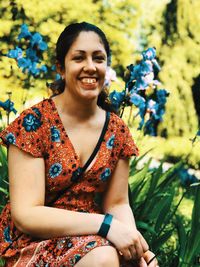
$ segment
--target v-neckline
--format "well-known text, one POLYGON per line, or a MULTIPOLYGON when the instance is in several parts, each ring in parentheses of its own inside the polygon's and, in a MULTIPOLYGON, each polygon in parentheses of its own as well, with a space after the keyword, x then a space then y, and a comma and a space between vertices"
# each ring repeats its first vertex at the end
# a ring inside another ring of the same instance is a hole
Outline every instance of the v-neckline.
POLYGON ((63 122, 59 113, 56 105, 55 102, 52 97, 48 99, 50 99, 56 112, 56 114, 63 129, 65 135, 68 140, 68 144, 69 143, 72 150, 73 150, 74 158, 77 160, 78 164, 78 168, 79 168, 85 173, 87 173, 91 171, 96 164, 99 155, 99 151, 106 132, 110 117, 110 112, 105 111, 105 119, 100 135, 92 153, 90 155, 87 161, 82 165, 79 157, 72 142, 71 141, 66 129, 65 128, 63 122))

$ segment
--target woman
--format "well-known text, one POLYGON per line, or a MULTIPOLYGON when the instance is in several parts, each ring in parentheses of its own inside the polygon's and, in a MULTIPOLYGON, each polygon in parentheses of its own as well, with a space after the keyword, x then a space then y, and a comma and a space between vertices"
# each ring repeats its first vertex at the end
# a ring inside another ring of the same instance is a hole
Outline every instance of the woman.
MULTIPOLYGON (((128 128, 116 114, 108 111, 110 108, 103 88, 107 66, 110 60, 110 51, 108 42, 103 32, 95 26, 84 22, 69 25, 61 34, 57 42, 56 50, 57 68, 62 78, 62 82, 58 86, 58 94, 52 98, 46 99, 26 110, 0 134, 3 143, 9 145, 9 163, 10 203, 5 208, 1 217, 1 252, 6 261, 7 266, 73 266, 77 267, 94 266, 133 266, 133 262, 140 267, 146 266, 153 255, 148 249, 148 245, 136 228, 134 218, 128 203, 128 191, 129 157, 139 154, 128 128)), ((156 259, 149 266, 156 267, 156 259)))

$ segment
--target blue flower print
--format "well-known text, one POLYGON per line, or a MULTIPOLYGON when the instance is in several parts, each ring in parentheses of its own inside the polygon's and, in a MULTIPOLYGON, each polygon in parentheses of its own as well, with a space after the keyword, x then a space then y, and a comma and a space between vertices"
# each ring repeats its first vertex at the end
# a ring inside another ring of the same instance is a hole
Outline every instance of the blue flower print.
POLYGON ((54 142, 60 142, 60 131, 54 126, 52 126, 51 129, 51 141, 54 142))
POLYGON ((36 131, 42 124, 42 122, 37 117, 30 113, 26 115, 23 120, 22 126, 24 127, 27 132, 36 131))
POLYGON ((114 145, 115 135, 112 135, 109 139, 106 144, 106 146, 108 149, 112 149, 114 145))
POLYGON ((10 133, 8 133, 5 138, 6 138, 6 141, 10 144, 15 144, 16 142, 16 140, 14 134, 10 133))
POLYGON ((85 247, 85 249, 87 249, 95 247, 97 244, 97 242, 96 241, 92 241, 88 243, 87 243, 85 247))
POLYGON ((4 231, 4 240, 7 242, 12 243, 12 241, 10 237, 10 227, 9 226, 5 228, 4 231))
POLYGON ((40 117, 41 119, 41 114, 38 108, 33 108, 31 109, 35 112, 39 119, 40 117))
POLYGON ((103 181, 107 181, 108 177, 110 176, 111 172, 110 168, 106 168, 105 170, 101 175, 101 180, 103 181))
POLYGON ((62 165, 60 163, 56 163, 52 165, 49 170, 49 174, 51 178, 54 178, 58 176, 62 171, 62 165))
POLYGON ((75 254, 74 257, 69 260, 71 265, 69 266, 74 266, 74 264, 75 264, 81 259, 81 255, 79 254, 75 254))

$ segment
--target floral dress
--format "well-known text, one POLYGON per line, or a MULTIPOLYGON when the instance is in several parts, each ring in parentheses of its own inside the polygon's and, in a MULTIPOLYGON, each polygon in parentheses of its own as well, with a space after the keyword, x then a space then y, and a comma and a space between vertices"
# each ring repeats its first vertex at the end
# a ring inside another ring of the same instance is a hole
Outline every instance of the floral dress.
MULTIPOLYGON (((106 112, 107 118, 98 143, 98 149, 95 160, 91 167, 83 172, 81 175, 77 175, 82 167, 78 156, 67 134, 52 98, 44 100, 24 111, 4 130, 0 134, 1 144, 6 145, 13 144, 22 150, 30 154, 34 157, 43 158, 45 162, 45 177, 46 181, 45 196, 45 206, 50 206, 63 209, 81 212, 96 213, 103 213, 101 205, 101 197, 107 186, 112 173, 117 163, 120 158, 129 158, 130 156, 138 154, 138 150, 125 123, 115 114, 106 112)), ((27 266, 31 267, 36 266, 40 267, 61 266, 74 266, 83 256, 94 248, 101 246, 114 246, 108 240, 100 236, 96 235, 69 236, 44 240, 34 238, 26 234, 21 233, 15 226, 11 218, 10 211, 10 204, 8 203, 3 210, 0 219, 0 256, 6 259, 6 266, 27 266)))

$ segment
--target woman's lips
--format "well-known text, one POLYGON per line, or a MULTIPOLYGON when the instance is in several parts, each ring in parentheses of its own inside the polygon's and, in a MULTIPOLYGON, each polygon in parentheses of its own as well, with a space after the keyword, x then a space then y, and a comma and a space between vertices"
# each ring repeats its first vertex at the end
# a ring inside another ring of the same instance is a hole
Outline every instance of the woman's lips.
POLYGON ((95 89, 97 86, 97 79, 95 78, 91 78, 87 77, 89 78, 82 78, 80 79, 81 87, 88 89, 95 89))

